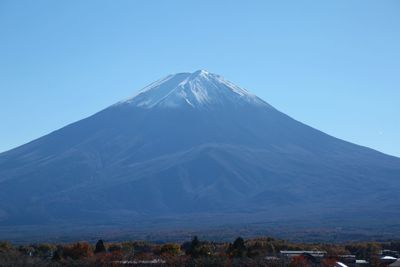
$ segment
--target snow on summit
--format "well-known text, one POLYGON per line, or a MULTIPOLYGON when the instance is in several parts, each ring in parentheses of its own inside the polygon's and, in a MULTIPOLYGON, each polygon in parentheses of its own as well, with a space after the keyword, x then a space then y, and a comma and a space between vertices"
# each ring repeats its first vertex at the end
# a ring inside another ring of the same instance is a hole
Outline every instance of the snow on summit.
POLYGON ((189 106, 195 108, 201 108, 208 107, 212 105, 224 105, 228 104, 239 105, 247 104, 258 105, 269 105, 256 96, 226 80, 221 76, 209 72, 204 70, 200 70, 192 73, 181 73, 170 75, 151 84, 144 88, 135 96, 118 104, 129 104, 135 106, 144 108, 163 107, 176 107, 189 106))

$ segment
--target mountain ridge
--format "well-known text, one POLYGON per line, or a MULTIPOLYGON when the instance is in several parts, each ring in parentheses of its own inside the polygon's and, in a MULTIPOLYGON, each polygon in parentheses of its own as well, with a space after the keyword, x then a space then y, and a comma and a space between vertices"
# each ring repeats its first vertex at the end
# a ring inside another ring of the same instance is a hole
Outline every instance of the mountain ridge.
POLYGON ((256 221, 308 219, 311 223, 324 225, 326 218, 341 218, 348 223, 360 224, 350 216, 371 218, 385 214, 387 210, 393 211, 391 223, 400 223, 400 197, 397 193, 400 189, 400 159, 377 151, 338 139, 295 120, 274 108, 261 99, 242 96, 230 88, 240 88, 200 71, 200 84, 193 76, 194 86, 188 86, 190 79, 183 83, 192 74, 184 73, 171 82, 172 77, 159 80, 138 93, 131 102, 121 101, 93 115, 12 150, 0 154, 0 225, 51 225, 68 222, 72 225, 81 223, 92 224, 136 221, 143 217, 156 219, 161 216, 185 218, 189 226, 195 224, 199 216, 229 214, 229 218, 244 221, 243 214, 250 211, 249 223, 256 221), (217 95, 222 101, 201 101, 193 95, 188 99, 194 106, 184 101, 188 94, 178 94, 166 102, 160 100, 178 86, 182 90, 205 90, 207 94, 216 90, 222 90, 225 94, 217 95), (142 104, 149 90, 162 90, 152 101, 142 104))

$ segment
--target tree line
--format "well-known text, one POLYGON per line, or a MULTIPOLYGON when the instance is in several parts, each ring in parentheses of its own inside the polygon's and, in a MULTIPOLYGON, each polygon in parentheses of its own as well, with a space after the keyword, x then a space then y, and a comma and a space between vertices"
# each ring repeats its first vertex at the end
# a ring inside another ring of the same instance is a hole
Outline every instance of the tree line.
POLYGON ((382 249, 400 251, 400 241, 376 242, 365 242, 338 244, 314 243, 292 243, 288 241, 266 237, 264 238, 245 239, 239 237, 229 242, 214 242, 200 239, 196 236, 190 240, 182 243, 154 243, 142 241, 108 242, 99 239, 94 245, 84 241, 66 244, 51 244, 47 243, 24 245, 13 245, 8 242, 0 242, 0 266, 84 266, 273 266, 311 266, 304 257, 296 257, 288 261, 267 261, 268 257, 274 259, 279 256, 280 250, 322 250, 327 252, 327 256, 319 265, 324 266, 332 266, 339 255, 351 254, 360 259, 368 260, 372 266, 379 266, 378 254, 382 249))

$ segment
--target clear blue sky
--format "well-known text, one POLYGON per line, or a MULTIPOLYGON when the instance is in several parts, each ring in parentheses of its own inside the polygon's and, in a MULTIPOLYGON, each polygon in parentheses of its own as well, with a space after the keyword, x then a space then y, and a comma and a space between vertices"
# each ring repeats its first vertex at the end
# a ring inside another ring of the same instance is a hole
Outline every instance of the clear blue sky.
POLYGON ((337 0, 333 1, 214 1, 174 1, 170 0, 114 1, 36 1, 0 0, 0 151, 4 151, 27 142, 68 124, 88 116, 132 94, 149 83, 168 74, 206 69, 221 75, 256 94, 277 108, 298 120, 340 138, 394 155, 400 156, 400 1, 337 0))

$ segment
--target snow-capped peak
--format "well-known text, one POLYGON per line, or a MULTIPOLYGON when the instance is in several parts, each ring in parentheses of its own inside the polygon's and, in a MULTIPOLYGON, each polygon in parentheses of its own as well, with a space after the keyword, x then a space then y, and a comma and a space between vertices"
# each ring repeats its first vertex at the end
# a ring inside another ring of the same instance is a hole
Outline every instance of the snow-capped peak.
POLYGON ((245 104, 262 105, 269 105, 256 96, 228 81, 216 74, 211 73, 205 70, 199 70, 192 73, 180 73, 168 76, 153 83, 139 91, 137 95, 118 104, 123 103, 145 108, 162 107, 171 107, 190 106, 194 108, 201 108, 208 107, 212 105, 221 104, 241 105, 245 104))

